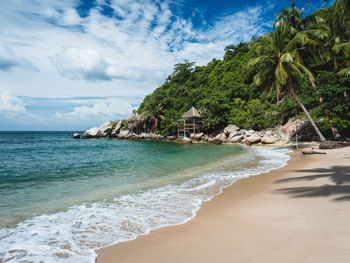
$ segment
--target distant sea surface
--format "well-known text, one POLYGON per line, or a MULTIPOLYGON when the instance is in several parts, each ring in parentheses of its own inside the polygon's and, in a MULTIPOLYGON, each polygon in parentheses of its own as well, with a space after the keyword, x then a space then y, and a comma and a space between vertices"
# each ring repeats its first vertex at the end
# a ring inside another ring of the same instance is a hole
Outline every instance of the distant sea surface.
POLYGON ((289 158, 287 150, 268 147, 249 147, 238 145, 219 145, 201 144, 185 145, 155 141, 135 141, 107 139, 73 140, 72 136, 73 132, 0 132, 0 262, 94 262, 96 257, 95 249, 120 242, 134 239, 139 235, 164 226, 184 223, 193 218, 203 202, 209 200, 238 179, 279 168, 285 165, 289 158))

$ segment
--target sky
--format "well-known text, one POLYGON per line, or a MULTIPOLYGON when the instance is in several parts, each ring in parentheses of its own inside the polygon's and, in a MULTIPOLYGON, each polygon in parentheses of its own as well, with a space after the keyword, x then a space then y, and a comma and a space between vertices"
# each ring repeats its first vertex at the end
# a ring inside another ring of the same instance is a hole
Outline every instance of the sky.
MULTIPOLYGON (((282 8, 291 6, 291 1, 225 0, 54 0, 0 0, 0 130, 65 130, 78 131, 97 126, 108 120, 117 120, 128 116, 133 110, 138 108, 144 97, 160 86, 172 71, 174 64, 188 60, 202 66, 214 58, 222 59, 225 46, 248 41, 252 38, 270 31, 276 15, 282 8)), ((322 0, 296 1, 299 8, 310 2, 305 12, 309 13, 321 7, 325 7, 322 0)))

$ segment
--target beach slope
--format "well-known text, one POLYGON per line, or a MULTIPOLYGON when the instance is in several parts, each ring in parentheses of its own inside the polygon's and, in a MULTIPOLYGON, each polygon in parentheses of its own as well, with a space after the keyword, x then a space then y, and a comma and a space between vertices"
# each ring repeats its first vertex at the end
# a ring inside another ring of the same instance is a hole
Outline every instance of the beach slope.
POLYGON ((269 173, 240 180, 209 202, 205 202, 195 218, 186 224, 162 228, 152 232, 148 235, 140 236, 135 240, 97 250, 99 263, 122 262, 183 262, 270 262, 328 262, 350 262, 350 147, 341 149, 328 150, 326 155, 304 155, 294 152, 287 166, 269 173))

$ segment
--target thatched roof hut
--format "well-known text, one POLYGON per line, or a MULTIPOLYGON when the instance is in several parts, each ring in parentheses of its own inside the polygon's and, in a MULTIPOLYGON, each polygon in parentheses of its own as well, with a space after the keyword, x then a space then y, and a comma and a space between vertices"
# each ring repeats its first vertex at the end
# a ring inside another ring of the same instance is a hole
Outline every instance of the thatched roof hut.
POLYGON ((191 118, 199 118, 201 117, 199 112, 196 108, 192 107, 192 108, 182 115, 183 120, 184 119, 191 118))

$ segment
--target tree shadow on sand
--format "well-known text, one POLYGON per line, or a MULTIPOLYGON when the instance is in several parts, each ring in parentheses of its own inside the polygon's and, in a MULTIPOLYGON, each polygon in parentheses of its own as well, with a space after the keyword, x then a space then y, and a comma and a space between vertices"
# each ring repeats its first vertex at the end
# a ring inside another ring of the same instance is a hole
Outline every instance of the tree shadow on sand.
POLYGON ((304 173, 310 173, 310 175, 283 179, 276 181, 276 183, 281 184, 290 182, 301 181, 310 181, 322 178, 328 178, 335 184, 329 184, 317 186, 304 187, 300 187, 284 188, 278 190, 278 191, 296 198, 305 197, 336 197, 332 200, 337 201, 350 201, 350 166, 333 166, 327 169, 323 168, 304 170, 297 171, 304 173))

